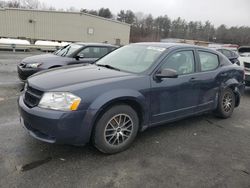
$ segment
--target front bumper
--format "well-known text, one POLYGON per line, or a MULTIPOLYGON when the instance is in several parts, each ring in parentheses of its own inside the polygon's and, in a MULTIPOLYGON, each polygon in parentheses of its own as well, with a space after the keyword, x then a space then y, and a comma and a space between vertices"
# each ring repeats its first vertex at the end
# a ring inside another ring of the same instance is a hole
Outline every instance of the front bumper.
POLYGON ((39 140, 50 143, 52 143, 82 145, 89 141, 89 133, 88 126, 84 126, 84 118, 87 111, 79 111, 67 112, 59 111, 44 109, 38 107, 28 108, 23 101, 23 95, 21 95, 18 100, 18 105, 20 116, 21 123, 31 136, 39 140))
POLYGON ((18 75, 20 80, 24 82, 26 81, 28 77, 38 72, 39 71, 41 70, 37 69, 29 68, 24 68, 19 65, 18 64, 17 69, 18 75))

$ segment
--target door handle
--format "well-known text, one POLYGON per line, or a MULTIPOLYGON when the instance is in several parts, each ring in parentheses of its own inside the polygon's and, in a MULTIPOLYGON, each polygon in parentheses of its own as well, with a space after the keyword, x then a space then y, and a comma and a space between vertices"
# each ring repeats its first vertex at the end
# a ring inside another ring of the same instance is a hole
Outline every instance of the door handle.
POLYGON ((193 82, 197 80, 195 77, 193 77, 189 79, 189 82, 193 82))

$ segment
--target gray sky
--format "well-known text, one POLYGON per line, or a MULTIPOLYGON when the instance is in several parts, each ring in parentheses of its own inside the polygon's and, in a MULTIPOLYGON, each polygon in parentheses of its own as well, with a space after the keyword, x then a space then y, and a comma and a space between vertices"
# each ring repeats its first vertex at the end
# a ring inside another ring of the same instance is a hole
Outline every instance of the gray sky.
POLYGON ((62 8, 67 9, 72 6, 78 8, 94 9, 98 9, 102 7, 109 8, 115 14, 122 9, 129 9, 135 12, 142 12, 146 14, 150 14, 151 13, 154 17, 167 14, 172 19, 176 18, 180 16, 188 21, 204 21, 209 20, 216 26, 221 24, 225 24, 228 26, 250 26, 250 0, 39 0, 56 8, 62 8))

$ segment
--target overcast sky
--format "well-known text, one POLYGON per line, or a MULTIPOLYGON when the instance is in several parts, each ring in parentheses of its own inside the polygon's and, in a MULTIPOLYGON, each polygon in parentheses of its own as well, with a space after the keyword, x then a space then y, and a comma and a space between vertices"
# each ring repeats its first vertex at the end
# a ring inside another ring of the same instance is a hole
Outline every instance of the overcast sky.
POLYGON ((172 19, 176 18, 180 16, 188 21, 204 21, 209 20, 216 26, 221 24, 225 24, 228 26, 250 26, 250 0, 39 0, 56 8, 62 8, 67 9, 72 6, 79 9, 83 8, 90 9, 98 9, 102 7, 109 8, 115 15, 122 9, 129 9, 135 12, 142 12, 146 14, 152 14, 154 17, 167 14, 172 19))

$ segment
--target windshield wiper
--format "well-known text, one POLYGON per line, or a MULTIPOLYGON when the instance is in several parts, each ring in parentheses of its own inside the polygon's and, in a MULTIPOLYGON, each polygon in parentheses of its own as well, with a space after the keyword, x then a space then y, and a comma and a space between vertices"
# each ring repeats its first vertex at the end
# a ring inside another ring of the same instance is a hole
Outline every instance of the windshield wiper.
POLYGON ((106 68, 115 70, 119 71, 121 70, 117 68, 107 64, 95 64, 98 66, 105 67, 106 68))

